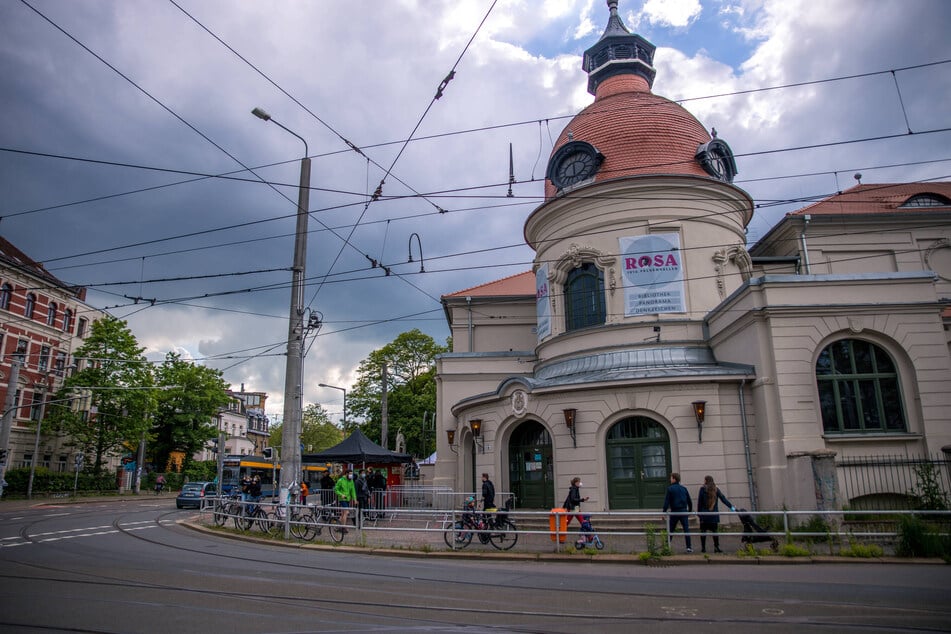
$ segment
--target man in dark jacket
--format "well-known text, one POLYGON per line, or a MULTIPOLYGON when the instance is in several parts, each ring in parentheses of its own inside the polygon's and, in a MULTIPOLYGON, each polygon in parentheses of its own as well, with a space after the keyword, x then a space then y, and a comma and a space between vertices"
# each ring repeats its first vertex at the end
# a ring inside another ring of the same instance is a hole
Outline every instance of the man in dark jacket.
POLYGON ((494 498, 495 494, 495 489, 494 485, 490 479, 488 473, 482 473, 482 494, 484 505, 483 509, 495 508, 494 498))
POLYGON ((669 532, 672 536, 675 531, 677 523, 682 523, 685 538, 686 552, 692 553, 689 525, 689 514, 692 510, 692 502, 689 492, 680 482, 680 474, 675 472, 670 475, 670 485, 667 490, 663 506, 663 512, 671 511, 669 518, 669 532))

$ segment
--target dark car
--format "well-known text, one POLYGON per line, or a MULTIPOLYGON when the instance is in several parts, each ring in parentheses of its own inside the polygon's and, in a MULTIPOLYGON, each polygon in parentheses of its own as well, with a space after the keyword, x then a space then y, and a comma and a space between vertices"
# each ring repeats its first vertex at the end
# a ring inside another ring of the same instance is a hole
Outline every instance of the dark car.
POLYGON ((176 499, 176 507, 180 509, 185 508, 201 508, 204 499, 216 496, 216 485, 212 482, 190 482, 185 484, 176 499))

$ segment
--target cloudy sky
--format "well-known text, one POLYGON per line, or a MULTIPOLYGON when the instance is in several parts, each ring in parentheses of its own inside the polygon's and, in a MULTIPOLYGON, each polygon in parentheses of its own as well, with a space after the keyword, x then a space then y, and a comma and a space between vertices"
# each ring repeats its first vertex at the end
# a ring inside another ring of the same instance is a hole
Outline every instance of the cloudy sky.
MULTIPOLYGON (((316 386, 321 382, 350 388, 358 362, 402 332, 417 327, 442 342, 449 335, 439 296, 530 269, 532 253, 522 242, 522 222, 540 202, 551 142, 574 114, 590 102, 580 56, 602 34, 608 14, 604 0, 274 0, 1 0, 0 9, 0 233, 67 283, 88 286, 90 303, 126 320, 152 360, 172 349, 223 371, 232 385, 270 393, 268 413, 280 419, 297 186, 304 143, 276 125, 251 116, 257 106, 305 140, 313 162, 305 303, 323 324, 306 357, 304 398, 339 413, 342 394, 316 386), (516 183, 508 193, 509 143, 513 147, 516 183), (436 90, 453 69, 455 74, 436 101, 436 90)), ((754 243, 787 211, 854 185, 857 171, 865 184, 951 179, 951 1, 934 0, 620 0, 624 23, 657 45, 655 93, 678 101, 729 143, 737 156, 738 184, 758 205, 748 236, 754 243)))

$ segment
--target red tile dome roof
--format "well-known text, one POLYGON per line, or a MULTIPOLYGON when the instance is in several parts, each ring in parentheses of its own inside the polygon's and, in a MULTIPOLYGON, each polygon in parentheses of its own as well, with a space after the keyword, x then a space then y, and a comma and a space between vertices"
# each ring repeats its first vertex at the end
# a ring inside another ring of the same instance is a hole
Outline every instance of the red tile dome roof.
MULTIPOLYGON (((575 116, 556 141, 552 154, 570 140, 591 143, 605 158, 593 180, 598 182, 625 177, 649 174, 684 175, 710 177, 695 157, 699 146, 710 141, 711 136, 695 117, 677 103, 653 94, 646 79, 636 74, 619 74, 607 78, 598 86, 595 101, 575 116)), ((553 198, 559 190, 547 179, 545 185, 546 198, 553 198)))

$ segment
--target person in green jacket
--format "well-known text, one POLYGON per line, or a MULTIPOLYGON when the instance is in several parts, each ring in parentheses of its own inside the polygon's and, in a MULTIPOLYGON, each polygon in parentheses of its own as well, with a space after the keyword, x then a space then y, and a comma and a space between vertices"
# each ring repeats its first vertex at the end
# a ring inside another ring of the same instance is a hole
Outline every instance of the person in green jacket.
MULTIPOLYGON (((335 484, 334 489, 338 504, 343 508, 340 519, 341 525, 346 526, 349 515, 349 509, 356 500, 356 489, 353 480, 353 475, 351 471, 345 471, 335 484)), ((346 531, 346 527, 342 530, 346 531)))

